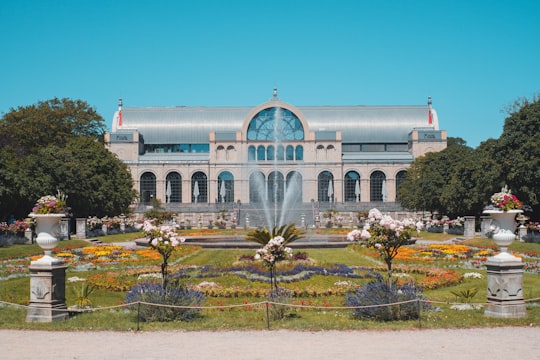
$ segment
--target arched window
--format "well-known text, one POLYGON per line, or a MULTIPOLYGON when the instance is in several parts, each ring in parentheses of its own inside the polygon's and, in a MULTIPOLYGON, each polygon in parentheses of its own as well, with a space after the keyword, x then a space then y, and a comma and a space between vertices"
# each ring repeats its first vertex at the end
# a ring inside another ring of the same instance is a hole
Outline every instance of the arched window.
POLYGON ((269 145, 267 148, 267 155, 266 159, 269 160, 274 160, 275 156, 275 149, 273 145, 269 145))
POLYGON ((207 175, 202 172, 197 172, 193 174, 191 179, 192 191, 191 190, 192 198, 192 203, 208 203, 207 182, 207 175))
POLYGON ((304 160, 303 159, 303 146, 299 145, 297 145, 295 151, 295 160, 300 161, 304 160))
POLYGON ((219 162, 220 161, 224 160, 225 156, 225 150, 224 146, 220 145, 216 148, 216 158, 219 162))
POLYGON ((303 193, 302 179, 302 175, 296 171, 292 171, 287 174, 286 181, 286 187, 285 194, 286 201, 290 200, 291 205, 302 203, 303 193))
POLYGON ((292 145, 288 145, 286 148, 286 152, 285 157, 286 155, 286 160, 290 161, 294 160, 294 147, 292 145))
POLYGON ((371 174, 370 179, 370 201, 374 202, 379 201, 386 202, 386 177, 384 173, 380 171, 376 171, 371 174))
POLYGON ((360 178, 359 174, 355 171, 350 171, 345 174, 344 183, 344 202, 360 202, 360 178))
POLYGON ((247 134, 247 139, 251 141, 279 141, 302 140, 304 139, 304 130, 301 122, 296 115, 289 110, 278 107, 270 107, 262 110, 253 117, 248 125, 247 134))
POLYGON ((256 159, 256 150, 255 146, 251 145, 248 149, 248 161, 255 161, 256 159))
POLYGON ((284 160, 284 146, 282 145, 278 145, 277 148, 276 159, 282 161, 284 160))
POLYGON ((318 179, 318 202, 333 202, 334 196, 333 176, 331 172, 327 171, 324 171, 319 174, 318 179))
POLYGON ((274 171, 269 174, 268 179, 268 184, 267 188, 268 188, 267 192, 270 202, 275 203, 282 203, 284 199, 284 194, 285 190, 284 185, 284 178, 282 174, 278 171, 274 171))
POLYGON ((232 203, 234 200, 234 178, 232 174, 227 171, 223 171, 218 177, 218 187, 217 191, 218 197, 218 202, 223 203, 232 203))
POLYGON ((179 173, 175 172, 172 172, 167 175, 166 180, 166 187, 165 191, 166 195, 166 203, 182 203, 182 186, 181 177, 179 173))
POLYGON ((257 160, 260 161, 264 161, 266 158, 266 151, 264 146, 260 145, 259 145, 257 149, 257 160))
POLYGON ((231 160, 235 158, 234 156, 235 148, 234 146, 230 145, 226 147, 226 160, 231 160))
POLYGON ((256 203, 263 202, 266 198, 266 190, 265 177, 263 173, 258 171, 251 174, 249 180, 249 199, 250 203, 256 203))
POLYGON ((396 175, 396 201, 401 201, 400 198, 400 191, 402 184, 402 183, 405 179, 407 175, 407 171, 403 170, 401 171, 399 171, 396 175))
POLYGON ((141 175, 140 180, 140 188, 141 202, 145 203, 149 203, 151 199, 156 198, 156 176, 150 172, 146 172, 141 175))

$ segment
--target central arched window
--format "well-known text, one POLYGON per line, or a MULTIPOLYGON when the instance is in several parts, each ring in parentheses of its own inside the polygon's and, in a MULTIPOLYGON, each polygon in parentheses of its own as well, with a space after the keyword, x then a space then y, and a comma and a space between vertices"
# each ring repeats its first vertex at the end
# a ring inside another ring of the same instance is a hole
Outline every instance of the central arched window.
POLYGON ((181 177, 179 173, 175 172, 172 172, 167 175, 166 180, 166 187, 165 191, 166 195, 166 203, 178 203, 182 202, 182 186, 181 177))
POLYGON ((324 171, 319 174, 318 179, 318 202, 333 202, 334 198, 333 176, 331 172, 327 171, 324 171))
POLYGON ((232 174, 227 171, 223 171, 218 177, 218 203, 230 203, 234 201, 234 178, 232 174))
POLYGON ((250 122, 247 131, 247 139, 251 141, 281 141, 304 140, 304 130, 300 119, 293 113, 289 110, 279 107, 273 107, 262 110, 253 117, 250 122))
POLYGON ((146 172, 141 175, 140 180, 140 186, 141 202, 145 203, 149 203, 151 199, 155 198, 156 194, 156 176, 150 172, 146 172))
POLYGON ((376 171, 371 174, 370 179, 370 201, 381 201, 386 202, 387 195, 386 182, 386 177, 384 173, 380 171, 376 171))
POLYGON ((344 181, 344 202, 360 202, 360 178, 359 174, 355 171, 350 171, 345 174, 344 181))
POLYGON ((207 183, 207 175, 202 172, 196 172, 192 177, 191 181, 192 189, 192 203, 204 203, 208 202, 207 183))
POLYGON ((403 181, 406 179, 407 173, 405 170, 401 170, 403 171, 399 171, 396 175, 396 201, 401 201, 400 195, 400 191, 403 181))

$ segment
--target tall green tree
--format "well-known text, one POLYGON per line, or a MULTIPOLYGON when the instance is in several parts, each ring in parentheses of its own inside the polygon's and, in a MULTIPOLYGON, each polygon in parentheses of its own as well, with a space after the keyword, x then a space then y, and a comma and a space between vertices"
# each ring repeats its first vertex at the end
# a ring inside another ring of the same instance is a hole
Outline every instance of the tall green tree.
POLYGON ((412 163, 407 172, 407 176, 401 187, 400 196, 402 205, 407 208, 420 210, 435 211, 446 214, 457 213, 462 212, 463 203, 458 199, 453 200, 454 195, 459 197, 460 187, 464 185, 457 181, 453 186, 455 190, 447 190, 447 188, 457 174, 461 173, 465 174, 471 171, 466 165, 471 163, 471 158, 473 151, 470 147, 466 146, 466 142, 460 138, 449 138, 447 148, 439 152, 428 153, 424 156, 418 158, 412 163))
POLYGON ((126 211, 136 195, 133 189, 133 181, 126 165, 104 147, 102 140, 105 127, 103 118, 84 102, 79 100, 55 99, 25 107, 20 107, 5 115, 0 121, 0 139, 4 139, 0 144, 0 220, 12 214, 19 218, 26 217, 36 200, 43 195, 56 194, 58 189, 68 195, 68 204, 72 209, 74 215, 79 217, 112 215, 116 215, 126 211))
POLYGON ((536 96, 533 100, 522 99, 517 101, 505 121, 502 134, 498 142, 498 147, 495 156, 503 171, 504 180, 512 191, 515 194, 524 202, 530 205, 537 206, 540 202, 538 195, 540 192, 540 96, 536 96))

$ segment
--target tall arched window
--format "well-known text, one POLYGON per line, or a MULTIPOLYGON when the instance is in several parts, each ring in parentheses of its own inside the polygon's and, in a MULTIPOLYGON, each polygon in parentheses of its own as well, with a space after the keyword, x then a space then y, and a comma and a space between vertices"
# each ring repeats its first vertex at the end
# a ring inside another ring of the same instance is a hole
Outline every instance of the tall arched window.
POLYGON ((256 150, 255 146, 251 145, 248 149, 248 161, 255 161, 256 159, 256 150))
POLYGON ((276 159, 279 160, 283 161, 284 159, 284 147, 283 145, 279 145, 277 146, 276 159))
POLYGON ((302 177, 300 173, 295 171, 291 171, 291 172, 287 174, 286 180, 286 184, 285 197, 289 200, 290 200, 292 205, 302 203, 303 194, 302 177))
POLYGON ((263 173, 258 171, 251 174, 249 180, 249 199, 250 203, 254 203, 263 202, 266 198, 266 184, 265 177, 263 173))
POLYGON ((197 172, 192 175, 191 181, 192 191, 191 190, 192 198, 192 203, 208 203, 207 182, 207 175, 202 172, 197 172))
POLYGON ((360 178, 359 174, 355 171, 350 171, 345 174, 344 183, 344 202, 360 202, 360 178))
POLYGON ((286 148, 286 152, 285 157, 286 155, 286 160, 291 161, 289 160, 294 160, 294 147, 292 145, 288 145, 286 148))
POLYGON ((376 171, 371 174, 370 179, 370 201, 374 202, 379 201, 386 201, 386 177, 384 173, 380 171, 376 171))
POLYGON ((172 172, 167 175, 166 180, 166 187, 165 191, 166 195, 166 202, 171 203, 182 203, 182 186, 181 177, 179 173, 175 172, 172 172))
POLYGON ((145 203, 149 203, 151 199, 156 197, 156 176, 150 172, 146 172, 141 175, 140 180, 140 188, 141 202, 145 203))
POLYGON ((269 174, 268 179, 267 193, 269 198, 270 202, 275 203, 282 203, 284 198, 284 178, 282 174, 278 171, 274 171, 269 174))
POLYGON ((218 187, 217 191, 218 197, 218 202, 223 203, 230 203, 234 201, 234 178, 232 174, 227 171, 223 171, 218 177, 218 187))
POLYGON ((275 149, 273 145, 269 145, 267 148, 267 154, 266 159, 269 160, 274 160, 275 158, 275 149))
POLYGON ((295 160, 299 161, 303 160, 303 146, 299 145, 297 145, 295 151, 295 160))
POLYGON ((404 170, 400 171, 396 174, 396 201, 400 201, 400 191, 402 183, 405 179, 407 175, 407 172, 404 170))
POLYGON ((257 148, 257 160, 260 161, 264 161, 266 158, 266 151, 264 146, 260 145, 257 148))
POLYGON ((324 171, 319 174, 318 179, 318 202, 333 202, 334 196, 333 176, 331 172, 327 171, 324 171))

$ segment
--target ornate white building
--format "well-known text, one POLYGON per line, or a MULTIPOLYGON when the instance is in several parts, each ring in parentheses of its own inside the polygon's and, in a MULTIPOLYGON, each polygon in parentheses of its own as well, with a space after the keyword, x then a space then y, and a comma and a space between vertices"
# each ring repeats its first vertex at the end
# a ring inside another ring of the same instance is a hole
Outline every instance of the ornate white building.
POLYGON ((253 107, 165 107, 123 108, 121 99, 114 115, 112 131, 105 136, 106 146, 129 166, 142 204, 158 198, 171 209, 190 207, 226 206, 234 203, 253 204, 263 201, 283 203, 288 191, 294 193, 291 203, 297 206, 315 203, 348 209, 377 206, 400 209, 397 190, 411 162, 416 158, 430 152, 443 150, 446 146, 446 131, 440 130, 437 114, 429 98, 426 105, 414 106, 296 106, 280 101, 276 89, 270 101, 253 107))

